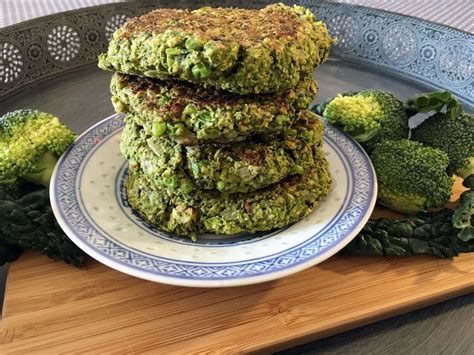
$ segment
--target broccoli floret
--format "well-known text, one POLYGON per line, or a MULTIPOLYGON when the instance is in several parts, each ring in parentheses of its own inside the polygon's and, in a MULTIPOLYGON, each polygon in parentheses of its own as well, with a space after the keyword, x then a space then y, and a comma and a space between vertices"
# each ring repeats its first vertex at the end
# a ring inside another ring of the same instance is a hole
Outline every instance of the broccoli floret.
POLYGON ((50 114, 32 110, 20 110, 0 116, 0 264, 15 260, 20 254, 23 249, 37 250, 51 258, 63 260, 76 266, 81 266, 85 254, 67 238, 60 228, 55 219, 50 205, 48 188, 53 170, 59 157, 74 141, 75 135, 70 129, 60 123, 58 118, 50 114))
POLYGON ((32 110, 19 110, 5 114, 0 119, 0 184, 15 184, 19 178, 47 187, 58 158, 74 141, 76 135, 68 128, 60 123, 59 119, 51 114, 32 110))
POLYGON ((449 157, 448 173, 457 175, 464 178, 474 173, 474 116, 466 113, 460 113, 459 115, 452 117, 450 111, 443 113, 438 113, 428 118, 422 123, 412 130, 412 139, 420 142, 428 146, 440 149, 447 153, 449 157))
POLYGON ((352 136, 356 140, 369 152, 373 149, 374 145, 379 142, 386 139, 395 140, 408 138, 409 131, 408 122, 408 117, 405 112, 403 103, 390 93, 374 90, 367 90, 352 94, 338 95, 334 98, 317 109, 328 121, 352 136))
POLYGON ((445 172, 449 162, 447 154, 438 149, 424 146, 420 143, 404 139, 397 141, 384 141, 376 145, 371 155, 371 159, 377 174, 378 188, 378 202, 394 210, 408 214, 418 213, 430 208, 442 207, 448 202, 451 194, 454 179, 445 172))

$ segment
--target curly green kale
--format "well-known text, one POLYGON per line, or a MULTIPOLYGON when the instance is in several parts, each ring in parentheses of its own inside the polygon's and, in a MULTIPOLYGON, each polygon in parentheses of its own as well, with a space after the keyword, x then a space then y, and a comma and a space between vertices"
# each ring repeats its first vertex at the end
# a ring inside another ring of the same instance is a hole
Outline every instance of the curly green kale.
MULTIPOLYGON (((48 188, 26 185, 21 187, 0 185, 0 243, 9 258, 3 261, 14 261, 13 255, 19 256, 20 248, 38 251, 55 260, 62 260, 77 267, 82 265, 84 258, 84 253, 63 233, 54 217, 50 204, 48 188)), ((0 246, 0 260, 2 251, 0 246)))
POLYGON ((413 214, 424 211, 429 208, 442 207, 448 202, 452 192, 453 178, 447 175, 446 170, 449 162, 447 154, 438 149, 424 146, 420 143, 404 139, 397 141, 384 141, 376 145, 371 155, 371 159, 377 174, 378 188, 378 202, 396 211, 408 214, 413 214))
POLYGON ((357 93, 339 94, 334 98, 316 107, 315 111, 320 114, 330 122, 350 135, 365 148, 369 152, 373 149, 374 145, 379 142, 385 140, 396 140, 408 138, 409 130, 408 121, 408 117, 405 111, 403 103, 391 93, 375 90, 366 90, 357 93))
POLYGON ((452 220, 453 226, 459 230, 458 236, 461 240, 466 242, 474 239, 474 174, 464 179, 463 184, 464 186, 470 189, 462 193, 460 197, 459 204, 456 209, 453 215, 452 220))
POLYGON ((463 184, 470 189, 462 193, 459 203, 455 210, 445 209, 429 213, 423 213, 398 220, 392 219, 385 219, 369 220, 357 237, 342 250, 342 254, 355 255, 402 256, 420 254, 427 254, 443 258, 451 258, 462 252, 474 252, 474 230, 473 226, 474 214, 474 174, 465 179, 463 184))
POLYGON ((423 122, 412 130, 412 139, 423 143, 424 145, 440 149, 447 153, 449 157, 448 173, 457 175, 464 178, 474 173, 474 115, 462 113, 454 117, 448 112, 438 113, 428 118, 423 122))
POLYGON ((76 135, 68 128, 60 123, 59 119, 51 114, 32 110, 19 110, 5 114, 0 119, 0 185, 13 184, 21 179, 47 187, 58 158, 74 141, 76 135))
POLYGON ((430 213, 424 213, 399 220, 385 219, 369 220, 357 237, 352 240, 341 252, 341 254, 350 255, 406 256, 421 254, 427 254, 442 258, 451 258, 461 253, 474 252, 474 241, 464 241, 457 237, 458 228, 456 229, 451 222, 453 217, 454 211, 449 209, 444 209, 439 211, 430 213))

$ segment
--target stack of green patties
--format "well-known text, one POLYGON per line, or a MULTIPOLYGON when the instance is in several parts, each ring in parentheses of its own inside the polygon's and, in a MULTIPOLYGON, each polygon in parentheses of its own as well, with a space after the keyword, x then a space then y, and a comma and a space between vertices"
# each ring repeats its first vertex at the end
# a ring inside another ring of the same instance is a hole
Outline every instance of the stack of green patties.
POLYGON ((129 174, 126 184, 129 203, 140 215, 163 231, 192 236, 201 233, 231 234, 269 230, 282 227, 299 220, 311 212, 330 187, 328 166, 321 148, 323 137, 323 123, 306 108, 317 93, 317 86, 312 77, 313 70, 327 58, 331 41, 324 24, 316 21, 311 12, 299 6, 291 7, 276 3, 260 10, 250 10, 206 7, 194 11, 161 9, 131 20, 114 34, 107 53, 100 56, 98 65, 103 69, 115 71, 111 82, 112 100, 116 111, 127 113, 126 126, 122 134, 121 151, 129 162, 129 174))

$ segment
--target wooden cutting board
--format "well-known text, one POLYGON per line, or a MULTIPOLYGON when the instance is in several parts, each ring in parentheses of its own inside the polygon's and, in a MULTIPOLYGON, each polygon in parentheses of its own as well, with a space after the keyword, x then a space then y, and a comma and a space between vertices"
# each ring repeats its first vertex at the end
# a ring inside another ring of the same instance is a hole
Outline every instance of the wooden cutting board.
MULTIPOLYGON (((120 273, 91 259, 79 270, 32 253, 27 253, 10 268, 4 306, 3 333, 0 353, 49 353, 70 352, 79 353, 142 352, 171 353, 272 351, 315 340, 431 304, 474 291, 474 253, 447 260, 428 257, 392 258, 366 257, 334 257, 319 265, 285 278, 263 284, 221 289, 202 289, 171 286, 146 281, 120 273)), ((373 216, 390 215, 388 211, 376 210, 373 216)), ((457 197, 461 188, 458 182, 454 190, 453 200, 457 197)))

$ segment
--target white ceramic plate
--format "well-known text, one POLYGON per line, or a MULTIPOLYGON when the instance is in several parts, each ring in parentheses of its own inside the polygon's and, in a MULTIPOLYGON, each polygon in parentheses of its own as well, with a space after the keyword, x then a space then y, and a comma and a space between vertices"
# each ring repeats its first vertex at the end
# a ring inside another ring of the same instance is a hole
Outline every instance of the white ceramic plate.
POLYGON ((148 280, 176 285, 200 287, 212 287, 235 286, 264 282, 292 274, 324 261, 336 253, 354 238, 370 216, 376 200, 376 184, 375 173, 368 157, 358 144, 336 128, 326 127, 324 143, 324 150, 329 161, 333 182, 330 193, 310 215, 301 221, 281 230, 255 235, 244 235, 236 237, 199 236, 197 243, 160 232, 132 212, 127 202, 123 184, 127 171, 127 165, 119 150, 119 138, 124 125, 122 116, 114 115, 100 122, 81 135, 60 160, 53 175, 50 194, 52 206, 59 223, 65 232, 78 246, 95 259, 119 271, 148 280))

